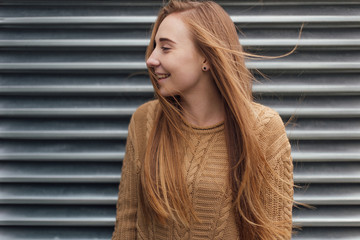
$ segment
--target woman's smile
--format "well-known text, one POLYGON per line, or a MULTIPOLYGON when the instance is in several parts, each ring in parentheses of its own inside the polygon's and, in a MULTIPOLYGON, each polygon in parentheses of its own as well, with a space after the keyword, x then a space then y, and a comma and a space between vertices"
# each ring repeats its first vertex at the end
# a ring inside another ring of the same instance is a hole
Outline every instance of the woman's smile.
POLYGON ((168 76, 169 78, 171 74, 157 73, 156 74, 157 79, 159 82, 168 78, 168 76))

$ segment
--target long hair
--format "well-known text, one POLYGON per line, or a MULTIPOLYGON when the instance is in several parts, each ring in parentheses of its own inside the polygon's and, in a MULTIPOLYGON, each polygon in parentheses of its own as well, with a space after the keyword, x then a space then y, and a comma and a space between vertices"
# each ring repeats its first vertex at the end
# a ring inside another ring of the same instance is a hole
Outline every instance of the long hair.
MULTIPOLYGON (((277 224, 267 215, 265 207, 261 198, 261 184, 271 184, 265 179, 266 172, 272 170, 266 161, 264 151, 261 147, 255 133, 253 107, 252 86, 253 76, 246 67, 244 59, 246 55, 239 42, 235 26, 228 14, 216 3, 209 1, 200 2, 172 0, 161 9, 154 25, 150 41, 146 54, 146 60, 150 57, 155 45, 155 36, 162 21, 169 15, 173 13, 179 13, 191 33, 196 47, 209 63, 211 76, 216 85, 224 103, 225 113, 225 135, 229 165, 229 177, 236 220, 241 239, 276 239, 287 234, 285 229, 281 228, 281 224, 277 224)), ((182 108, 178 97, 165 97, 160 94, 155 75, 154 70, 149 68, 149 74, 157 97, 161 106, 156 117, 154 127, 150 133, 143 166, 141 172, 141 204, 147 216, 151 216, 163 223, 171 219, 188 226, 191 219, 198 220, 192 205, 182 170, 182 153, 186 143, 186 138, 182 132, 182 108)))

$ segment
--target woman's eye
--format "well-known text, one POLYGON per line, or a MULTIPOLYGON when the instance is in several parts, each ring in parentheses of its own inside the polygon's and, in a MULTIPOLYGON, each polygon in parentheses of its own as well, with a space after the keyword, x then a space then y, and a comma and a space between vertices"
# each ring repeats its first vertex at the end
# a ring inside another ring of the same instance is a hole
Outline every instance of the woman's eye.
POLYGON ((171 49, 166 47, 162 47, 160 48, 164 51, 170 50, 171 49))

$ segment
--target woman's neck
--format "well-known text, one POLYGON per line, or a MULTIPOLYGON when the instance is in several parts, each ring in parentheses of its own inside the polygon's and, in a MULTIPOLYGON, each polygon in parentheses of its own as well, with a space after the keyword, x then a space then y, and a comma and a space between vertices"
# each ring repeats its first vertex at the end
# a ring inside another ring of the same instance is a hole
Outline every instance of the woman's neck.
POLYGON ((183 112, 186 121, 193 125, 201 127, 205 127, 214 125, 223 121, 225 114, 224 105, 220 94, 217 90, 212 93, 207 92, 204 94, 199 93, 195 95, 182 98, 181 103, 184 111, 183 112))

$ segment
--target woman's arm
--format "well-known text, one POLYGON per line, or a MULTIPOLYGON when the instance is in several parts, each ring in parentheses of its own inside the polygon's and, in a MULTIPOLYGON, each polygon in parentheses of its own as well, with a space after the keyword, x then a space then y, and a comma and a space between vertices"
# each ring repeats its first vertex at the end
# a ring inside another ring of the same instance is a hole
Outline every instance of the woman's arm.
POLYGON ((286 237, 280 239, 291 239, 292 225, 293 188, 293 164, 291 154, 291 148, 282 119, 278 114, 272 111, 272 114, 270 111, 270 119, 264 128, 262 136, 263 140, 267 162, 270 166, 273 172, 272 173, 268 172, 268 179, 272 185, 276 190, 269 187, 268 186, 264 187, 264 201, 269 215, 272 220, 280 225, 282 229, 286 231, 286 237))
POLYGON ((126 145, 126 150, 122 168, 121 177, 119 188, 117 205, 116 218, 115 228, 112 236, 112 240, 124 240, 129 239, 133 240, 136 239, 136 225, 137 211, 138 201, 137 197, 138 185, 138 176, 136 166, 136 161, 134 145, 133 133, 134 124, 131 120, 129 127, 129 132, 126 145))

